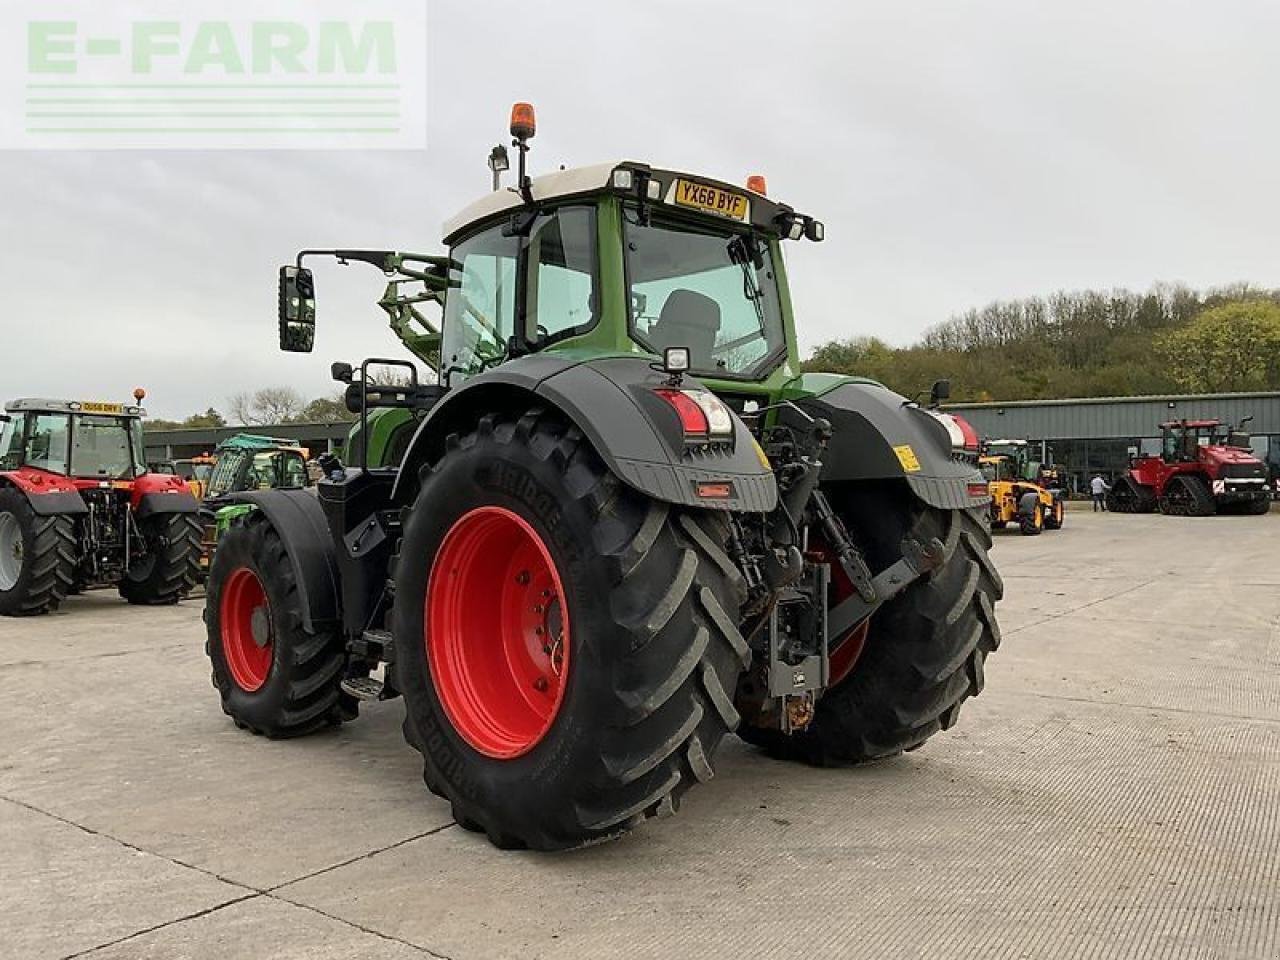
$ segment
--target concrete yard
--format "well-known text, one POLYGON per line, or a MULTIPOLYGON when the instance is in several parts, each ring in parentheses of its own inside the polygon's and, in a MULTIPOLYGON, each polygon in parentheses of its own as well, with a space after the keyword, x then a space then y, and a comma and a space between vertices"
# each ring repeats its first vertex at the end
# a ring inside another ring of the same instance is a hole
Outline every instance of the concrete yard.
POLYGON ((106 591, 74 599, 53 617, 0 621, 0 954, 6 958, 388 958, 600 958, 922 957, 1242 957, 1280 957, 1280 516, 1196 519, 1092 514, 1073 510, 1065 530, 1035 538, 1000 532, 994 554, 1006 582, 1002 647, 986 666, 987 691, 966 706, 958 727, 907 756, 849 771, 820 770, 774 762, 734 739, 722 749, 716 780, 692 792, 676 817, 648 824, 622 841, 568 854, 503 853, 451 823, 448 807, 425 791, 417 755, 401 741, 399 702, 371 709, 356 724, 296 742, 269 742, 233 728, 210 685, 198 599, 170 609, 130 609, 106 591))

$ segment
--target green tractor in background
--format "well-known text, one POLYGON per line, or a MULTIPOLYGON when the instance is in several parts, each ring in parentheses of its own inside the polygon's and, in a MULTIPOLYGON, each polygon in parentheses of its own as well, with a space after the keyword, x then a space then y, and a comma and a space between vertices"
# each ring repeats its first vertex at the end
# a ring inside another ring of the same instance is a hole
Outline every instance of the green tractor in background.
MULTIPOLYGON (((674 812, 688 788, 713 777, 718 746, 731 731, 775 755, 823 765, 845 765, 913 750, 956 721, 963 700, 982 690, 984 659, 1000 642, 994 609, 1003 587, 988 555, 987 488, 945 414, 927 410, 867 379, 801 372, 782 245, 823 239, 822 223, 768 197, 759 179, 746 188, 631 161, 526 176, 533 109, 517 104, 510 127, 520 163, 516 188, 489 193, 445 226, 446 256, 351 250, 305 251, 280 273, 280 346, 309 353, 315 340, 314 258, 370 263, 390 278, 381 302, 403 344, 432 374, 422 383, 415 362, 375 359, 331 368, 361 414, 341 460, 326 454, 317 491, 263 491, 232 495, 251 509, 237 517, 218 545, 206 596, 207 648, 223 709, 239 726, 270 737, 298 736, 356 717, 359 703, 404 697, 406 740, 423 755, 427 786, 450 802, 457 822, 505 848, 565 849, 621 834, 647 817, 674 812)), ((490 165, 505 170, 505 149, 496 148, 490 165)))

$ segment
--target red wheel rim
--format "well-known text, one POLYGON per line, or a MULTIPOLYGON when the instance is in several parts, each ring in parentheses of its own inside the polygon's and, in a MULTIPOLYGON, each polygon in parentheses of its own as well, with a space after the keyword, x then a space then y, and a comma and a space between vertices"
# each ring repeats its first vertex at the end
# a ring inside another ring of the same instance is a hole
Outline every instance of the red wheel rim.
POLYGON ((241 567, 232 572, 223 586, 220 609, 220 620, 223 654, 233 680, 245 692, 254 692, 264 685, 270 673, 273 657, 270 610, 265 591, 257 575, 247 567, 241 567))
POLYGON ((456 521, 443 540, 430 574, 425 609, 425 642, 431 674, 445 712, 461 737, 480 753, 496 759, 512 759, 528 752, 541 741, 556 719, 563 700, 570 663, 570 625, 560 576, 545 542, 526 520, 502 507, 488 506, 471 510, 456 521))

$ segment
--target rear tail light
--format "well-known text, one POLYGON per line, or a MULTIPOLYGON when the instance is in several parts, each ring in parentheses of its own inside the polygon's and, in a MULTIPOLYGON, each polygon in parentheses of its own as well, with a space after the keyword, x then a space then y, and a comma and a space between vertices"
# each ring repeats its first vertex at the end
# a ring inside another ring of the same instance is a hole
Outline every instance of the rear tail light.
POLYGON ((673 408, 679 418, 686 442, 714 442, 731 440, 733 436, 733 419, 728 409, 713 393, 703 390, 664 388, 654 392, 673 408))
POLYGON ((969 422, 962 417, 952 414, 947 414, 952 419, 961 432, 963 449, 976 453, 979 449, 979 438, 977 432, 969 422))

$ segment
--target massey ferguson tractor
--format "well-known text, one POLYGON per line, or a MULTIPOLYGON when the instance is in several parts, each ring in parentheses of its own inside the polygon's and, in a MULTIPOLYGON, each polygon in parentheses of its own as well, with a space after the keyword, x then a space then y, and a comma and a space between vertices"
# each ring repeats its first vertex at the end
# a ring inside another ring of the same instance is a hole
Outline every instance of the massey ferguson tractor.
POLYGON ((1266 465, 1251 454, 1247 418, 1236 428, 1229 427, 1219 420, 1178 420, 1161 424, 1162 450, 1160 456, 1145 456, 1135 459, 1126 475, 1118 479, 1107 496, 1108 508, 1115 512, 1148 513, 1158 509, 1166 515, 1207 516, 1220 512, 1260 515, 1268 512, 1270 505, 1266 465))
POLYGON ((520 162, 516 188, 489 193, 445 226, 446 256, 355 250, 305 251, 280 273, 280 346, 310 352, 315 336, 315 279, 308 264, 325 257, 371 264, 389 278, 380 306, 435 382, 420 383, 413 363, 384 378, 385 359, 332 365, 361 421, 346 446, 347 464, 325 456, 318 490, 238 493, 252 507, 222 536, 207 584, 207 650, 223 708, 239 726, 269 737, 299 736, 355 717, 359 702, 404 697, 406 740, 423 755, 427 786, 450 802, 457 822, 504 848, 564 849, 618 835, 650 816, 674 813, 687 789, 713 778, 718 746, 731 731, 776 755, 823 765, 845 765, 913 750, 956 721, 962 702, 982 689, 984 660, 1000 641, 993 608, 1003 588, 988 554, 987 485, 972 463, 956 456, 946 419, 866 379, 801 372, 782 245, 823 239, 823 224, 768 196, 760 178, 746 187, 626 160, 528 178, 524 160, 534 129, 532 108, 517 104, 510 127, 520 162), (373 435, 392 436, 391 424, 412 425, 400 459, 373 457, 373 435))
POLYGON ((114 585, 128 603, 153 605, 177 603, 197 581, 200 547, 197 502, 179 476, 147 472, 142 444, 143 390, 135 391, 135 404, 25 399, 8 402, 0 419, 0 614, 14 616, 43 614, 56 609, 67 595, 97 586, 114 585))

